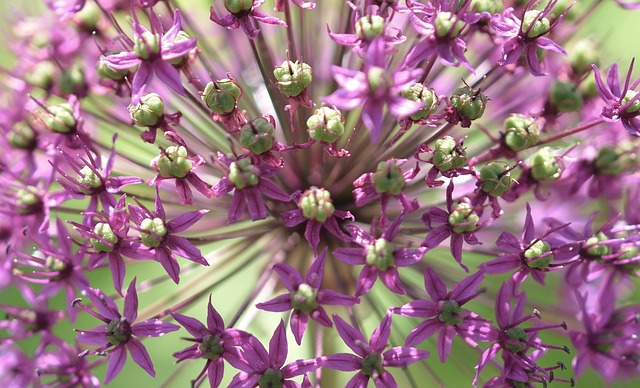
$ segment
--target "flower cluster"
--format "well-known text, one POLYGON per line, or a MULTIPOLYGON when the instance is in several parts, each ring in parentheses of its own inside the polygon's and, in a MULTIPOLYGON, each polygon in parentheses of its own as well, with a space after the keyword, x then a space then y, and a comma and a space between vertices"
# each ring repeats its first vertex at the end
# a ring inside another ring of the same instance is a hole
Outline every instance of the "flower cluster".
POLYGON ((530 387, 549 383, 586 384, 585 370, 591 369, 609 386, 640 377, 639 295, 640 255, 640 79, 635 79, 633 58, 623 76, 617 63, 604 62, 605 43, 582 37, 578 29, 607 3, 624 11, 640 8, 637 1, 485 0, 205 0, 43 0, 46 6, 12 14, 7 23, 0 71, 0 297, 0 387, 91 387, 157 378, 153 385, 257 387, 352 387, 447 386, 530 387))

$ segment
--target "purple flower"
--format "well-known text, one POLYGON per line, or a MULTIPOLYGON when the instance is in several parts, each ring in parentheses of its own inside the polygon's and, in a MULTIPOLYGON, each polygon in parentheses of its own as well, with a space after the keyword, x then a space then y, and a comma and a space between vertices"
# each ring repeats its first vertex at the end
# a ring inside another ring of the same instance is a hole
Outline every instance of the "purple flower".
POLYGON ((261 6, 266 0, 255 0, 250 4, 245 5, 245 2, 235 2, 231 3, 229 0, 225 0, 225 8, 231 13, 221 18, 211 6, 210 20, 221 26, 231 29, 241 28, 250 39, 255 39, 258 35, 260 30, 254 26, 254 20, 263 23, 288 27, 284 21, 256 9, 261 6))
POLYGON ((289 1, 290 1, 297 6, 303 9, 313 9, 316 7, 316 3, 312 2, 313 1, 295 0, 275 0, 275 5, 274 9, 277 11, 281 12, 285 10, 285 3, 289 1))
POLYGON ((409 346, 418 345, 438 332, 437 346, 440 360, 443 364, 449 355, 454 337, 457 334, 471 344, 476 344, 473 340, 488 341, 495 337, 495 330, 491 325, 489 321, 470 311, 462 308, 464 304, 473 299, 481 292, 478 288, 484 279, 484 273, 478 272, 457 283, 448 293, 445 284, 433 269, 429 268, 424 272, 425 288, 432 300, 417 299, 402 306, 391 308, 390 311, 403 316, 425 318, 425 320, 413 329, 407 337, 405 345, 409 346))
POLYGON ((134 278, 128 288, 124 303, 124 314, 120 313, 114 301, 99 290, 90 288, 83 291, 83 295, 89 297, 97 311, 92 311, 78 299, 74 301, 75 305, 79 306, 85 311, 104 322, 104 324, 90 330, 74 330, 78 333, 78 341, 100 347, 84 351, 81 356, 92 354, 109 355, 109 359, 104 384, 109 383, 121 370, 127 358, 127 349, 131 354, 133 360, 149 374, 155 377, 155 372, 152 362, 144 345, 135 337, 139 336, 148 337, 157 337, 178 330, 179 326, 156 319, 152 319, 141 322, 135 323, 138 313, 138 301, 134 278))
POLYGON ((397 387, 397 383, 391 374, 384 367, 407 367, 415 362, 429 357, 428 351, 406 346, 397 346, 385 351, 390 336, 392 319, 391 313, 387 313, 383 320, 373 333, 368 342, 360 331, 347 323, 337 315, 333 316, 339 335, 345 343, 355 354, 343 353, 319 357, 318 362, 321 366, 341 371, 358 371, 354 377, 347 383, 346 387, 366 387, 371 378, 377 387, 397 387))
POLYGON ((325 103, 344 109, 351 110, 362 106, 362 119, 364 124, 370 131, 371 142, 376 142, 382 134, 383 108, 386 103, 392 115, 399 116, 408 116, 422 108, 423 103, 409 100, 402 97, 400 93, 424 72, 420 69, 401 71, 395 71, 390 77, 386 73, 386 44, 383 38, 378 37, 372 41, 365 56, 366 60, 364 71, 359 71, 347 69, 332 65, 332 70, 335 81, 339 84, 340 88, 332 94, 324 99, 325 103))
POLYGON ((410 249, 406 247, 398 247, 392 242, 399 232, 400 225, 406 213, 401 213, 378 239, 358 227, 351 225, 347 227, 355 243, 361 246, 361 248, 339 248, 333 251, 334 257, 350 265, 364 265, 356 285, 356 296, 362 296, 370 291, 378 278, 382 281, 389 290, 398 294, 407 294, 399 275, 397 267, 408 267, 420 261, 426 252, 425 248, 410 249))
POLYGON ((226 360, 234 367, 242 371, 235 375, 229 386, 230 388, 275 387, 299 387, 299 384, 288 379, 313 371, 319 367, 317 360, 298 360, 284 365, 288 352, 288 347, 284 322, 281 320, 269 343, 269 351, 254 337, 249 338, 249 344, 242 348, 233 348, 228 350, 226 360))
POLYGON ((183 57, 196 47, 196 38, 178 39, 181 31, 181 14, 177 8, 174 14, 172 27, 161 36, 158 34, 162 27, 155 13, 151 11, 151 32, 140 24, 135 13, 133 27, 134 41, 131 45, 131 50, 104 57, 103 61, 111 68, 115 70, 127 70, 139 66, 131 83, 132 95, 132 104, 137 103, 152 80, 154 72, 159 79, 180 95, 184 95, 184 91, 178 70, 170 62, 183 57))
POLYGON ((269 301, 257 304, 256 307, 263 310, 275 312, 281 312, 293 309, 290 318, 290 327, 299 346, 307 326, 309 317, 325 327, 334 327, 322 305, 334 305, 351 306, 360 302, 360 298, 343 295, 330 289, 320 289, 322 282, 327 253, 326 247, 313 262, 304 280, 300 273, 292 267, 286 264, 275 264, 273 270, 277 272, 289 293, 277 297, 269 301))
POLYGON ((626 76, 624 85, 622 89, 620 87, 617 62, 613 64, 607 73, 606 84, 603 82, 599 68, 594 63, 592 66, 596 75, 595 79, 597 91, 606 104, 601 113, 601 117, 608 121, 613 122, 621 121, 623 125, 629 134, 635 136, 640 136, 640 104, 640 92, 634 91, 640 84, 640 78, 631 84, 631 79, 635 57, 631 62, 626 76))
POLYGON ((210 295, 208 304, 207 317, 207 327, 196 319, 191 317, 176 313, 171 313, 171 316, 191 334, 194 338, 188 340, 195 343, 194 344, 172 355, 178 359, 177 363, 189 359, 205 359, 206 363, 203 369, 194 381, 198 381, 207 373, 211 387, 218 387, 223 377, 224 368, 223 361, 229 350, 236 346, 242 346, 246 344, 251 336, 247 333, 236 329, 229 328, 225 328, 224 322, 222 318, 212 305, 210 295))
POLYGON ((217 198, 234 190, 232 201, 228 211, 227 222, 232 223, 240 220, 247 206, 251 220, 265 219, 269 213, 262 195, 278 201, 287 202, 291 201, 291 196, 286 193, 277 185, 267 178, 275 176, 281 168, 281 165, 274 166, 258 161, 258 165, 250 158, 246 157, 237 159, 228 157, 219 152, 217 159, 229 168, 227 174, 211 189, 217 198))
POLYGON ((526 5, 522 18, 517 17, 511 7, 504 10, 502 14, 495 14, 489 23, 497 35, 508 39, 503 46, 503 57, 500 65, 516 63, 524 51, 526 61, 532 75, 537 76, 545 75, 542 69, 541 62, 538 57, 538 49, 568 55, 564 49, 550 39, 545 37, 557 25, 564 19, 571 7, 567 7, 564 12, 551 23, 546 17, 550 14, 557 0, 550 0, 543 10, 539 11, 533 8, 540 0, 530 0, 526 5))
POLYGON ((77 344, 72 346, 56 338, 54 338, 47 348, 37 354, 35 369, 40 378, 40 382, 45 386, 76 387, 100 387, 100 379, 92 374, 93 365, 89 363, 86 358, 79 356, 81 349, 77 344), (53 344, 55 349, 50 349, 53 344))
MULTIPOLYGON (((178 233, 184 231, 203 217, 209 210, 203 210, 188 212, 174 218, 167 222, 164 208, 157 188, 156 188, 155 211, 151 212, 143 206, 129 205, 129 213, 139 232, 141 243, 151 250, 155 258, 163 267, 175 283, 179 283, 180 267, 175 257, 175 253, 191 261, 205 266, 209 265, 199 249, 192 244, 187 238, 175 235, 178 233)), ((143 251, 141 256, 132 256, 132 258, 146 259, 148 255, 143 251)))

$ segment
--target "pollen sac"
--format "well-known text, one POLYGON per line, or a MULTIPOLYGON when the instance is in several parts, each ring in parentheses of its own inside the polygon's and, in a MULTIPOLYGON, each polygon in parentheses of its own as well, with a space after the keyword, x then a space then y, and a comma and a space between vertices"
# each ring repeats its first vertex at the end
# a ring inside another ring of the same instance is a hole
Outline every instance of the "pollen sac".
POLYGON ((412 101, 422 102, 424 103, 424 107, 413 114, 409 116, 412 120, 416 121, 427 117, 436 111, 438 103, 438 99, 434 90, 426 87, 419 83, 415 83, 401 93, 403 97, 412 101))
POLYGON ((471 0, 469 7, 469 9, 477 13, 488 12, 494 14, 502 12, 503 8, 503 2, 500 0, 471 0))
POLYGON ((291 293, 291 303, 293 308, 300 311, 304 313, 309 313, 316 309, 319 305, 316 299, 317 294, 317 290, 305 283, 299 285, 297 290, 291 293))
POLYGON ((259 117, 254 119, 242 127, 239 140, 242 146, 250 150, 256 154, 261 154, 271 149, 275 138, 275 129, 272 123, 264 117, 259 117))
POLYGON ((447 171, 464 167, 467 162, 466 150, 453 138, 449 136, 445 136, 435 142, 435 149, 433 153, 433 163, 439 171, 447 171))
POLYGON ((7 135, 8 140, 10 145, 14 148, 21 149, 33 149, 36 145, 36 134, 32 128, 28 123, 22 121, 15 124, 14 125, 7 135))
POLYGON ((551 262, 554 256, 551 254, 541 257, 540 256, 546 253, 551 251, 551 247, 546 241, 538 240, 532 245, 524 251, 523 255, 527 261, 527 265, 531 268, 544 268, 548 267, 551 262))
POLYGON ((134 44, 133 51, 140 59, 145 60, 149 59, 154 56, 158 55, 160 52, 160 42, 161 40, 160 35, 147 31, 145 31, 140 37, 136 38, 134 44))
POLYGON ((217 360, 224 351, 221 336, 217 335, 208 334, 203 337, 201 342, 198 346, 198 350, 201 354, 201 358, 209 360, 217 360))
POLYGON ((454 91, 450 99, 451 107, 469 120, 473 121, 483 116, 486 107, 487 97, 479 91, 475 91, 470 86, 464 86, 466 87, 459 88, 454 91))
POLYGON ((38 193, 37 188, 31 186, 27 186, 26 188, 17 190, 16 195, 16 204, 17 210, 19 214, 26 215, 33 214, 39 211, 43 204, 42 199, 38 193))
POLYGON ((183 146, 170 146, 160 155, 153 160, 151 164, 160 174, 163 178, 183 178, 192 170, 192 163, 188 158, 188 154, 187 149, 183 146))
POLYGON ((451 326, 456 325, 462 322, 462 319, 457 315, 462 314, 463 310, 455 300, 445 300, 441 308, 441 312, 438 317, 439 320, 444 323, 451 326))
POLYGON ((435 26, 435 30, 436 36, 441 38, 445 37, 454 38, 458 36, 465 25, 465 23, 459 20, 456 15, 449 12, 441 12, 437 14, 434 22, 435 26))
POLYGON ((206 86, 201 97, 202 101, 215 113, 220 115, 229 114, 234 111, 242 93, 242 89, 231 79, 222 79, 210 82, 206 86))
POLYGON ((141 223, 139 232, 142 243, 146 246, 150 248, 155 248, 159 246, 162 242, 168 231, 165 224, 162 219, 158 218, 146 218, 141 223))
POLYGON ((526 33, 527 38, 534 38, 542 35, 549 31, 550 27, 550 23, 548 19, 544 17, 541 17, 540 12, 536 10, 530 10, 525 13, 522 21, 522 25, 521 29, 523 33, 526 33))
POLYGON ((575 112, 581 110, 583 103, 583 99, 579 90, 578 90, 573 82, 555 81, 551 86, 549 92, 549 101, 556 111, 561 112, 575 112))
POLYGON ((110 67, 106 62, 101 59, 96 66, 96 72, 99 77, 104 80, 110 80, 119 82, 123 81, 129 72, 128 70, 117 70, 110 67))
POLYGON ((114 250, 113 244, 117 243, 119 239, 115 234, 108 223, 97 223, 94 227, 93 232, 103 240, 96 238, 90 238, 90 242, 96 252, 110 252, 114 250), (105 241, 111 244, 107 244, 101 240, 105 241))
POLYGON ((405 185, 405 180, 402 172, 395 159, 390 159, 390 160, 379 163, 376 171, 371 177, 372 182, 373 182, 376 192, 380 194, 399 195, 404 187, 405 185))
POLYGON ((604 233, 601 232, 589 238, 583 243, 583 247, 586 248, 586 253, 594 257, 600 257, 608 255, 612 253, 612 249, 609 245, 605 244, 598 244, 602 241, 610 240, 604 233))
POLYGON ((558 158, 552 154, 552 149, 548 147, 541 148, 532 156, 531 161, 530 174, 537 182, 550 182, 556 180, 561 176, 562 172, 561 168, 558 162, 558 158))
POLYGON ((472 232, 476 230, 479 217, 474 210, 470 203, 466 202, 458 202, 452 209, 447 221, 455 233, 461 233, 472 232))
POLYGON ((533 118, 518 114, 513 114, 505 120, 504 127, 504 142, 512 151, 520 151, 531 147, 538 143, 540 131, 533 118))
POLYGON ((369 15, 361 18, 357 21, 355 27, 356 29, 356 33, 360 38, 368 41, 372 41, 375 37, 379 36, 383 33, 384 29, 384 18, 378 15, 369 15))
POLYGON ((157 93, 151 93, 143 96, 137 104, 129 107, 130 116, 136 125, 142 127, 152 127, 158 125, 163 117, 164 113, 164 104, 162 99, 157 93))
POLYGON ((326 221, 333 213, 335 209, 331 199, 329 191, 322 188, 312 187, 305 191, 301 197, 298 204, 299 209, 300 209, 305 217, 311 220, 322 222, 326 221))
POLYGON ((506 163, 500 162, 491 162, 484 166, 480 171, 480 178, 482 190, 483 191, 491 196, 496 197, 501 196, 509 190, 515 181, 515 180, 511 175, 510 167, 506 163))
POLYGON ((396 247, 392 243, 383 238, 378 238, 374 244, 367 247, 366 262, 368 265, 375 266, 381 271, 384 271, 390 267, 394 264, 394 258, 393 253, 396 247))
MULTIPOLYGON (((634 100, 625 110, 626 113, 634 113, 640 111, 640 98, 634 100)), ((622 106, 629 104, 629 103, 637 94, 638 93, 632 90, 627 90, 627 91, 621 102, 622 106)))
POLYGON ((275 68, 273 73, 277 81, 276 83, 281 92, 283 92, 288 97, 294 97, 300 95, 312 81, 312 69, 308 64, 289 61, 288 60, 283 62, 281 66, 275 68))
POLYGON ((74 116, 72 107, 66 103, 58 105, 53 105, 48 107, 48 114, 44 115, 44 121, 47 127, 53 131, 53 132, 66 134, 74 132, 76 130, 77 122, 74 116))
POLYGON ((101 180, 99 175, 94 172, 89 166, 84 166, 80 171, 78 182, 82 185, 86 186, 89 188, 80 187, 80 191, 88 195, 93 193, 95 189, 103 188, 103 184, 101 180))
POLYGON ((243 189, 248 186, 254 186, 258 184, 260 171, 258 167, 252 164, 250 158, 244 158, 233 162, 230 164, 229 169, 228 179, 234 184, 237 189, 243 189))
POLYGON ((315 140, 327 143, 335 143, 344 133, 344 119, 339 110, 327 107, 319 107, 307 121, 308 132, 310 137, 315 140))
POLYGON ((235 15, 240 14, 246 14, 250 12, 253 7, 254 0, 225 0, 224 3, 225 8, 231 13, 235 15))
MULTIPOLYGON (((179 57, 168 60, 167 62, 176 67, 179 67, 186 63, 188 59, 189 55, 188 53, 179 57)), ((174 41, 172 42, 175 44, 191 39, 191 38, 186 32, 181 30, 182 31, 179 31, 174 41)))

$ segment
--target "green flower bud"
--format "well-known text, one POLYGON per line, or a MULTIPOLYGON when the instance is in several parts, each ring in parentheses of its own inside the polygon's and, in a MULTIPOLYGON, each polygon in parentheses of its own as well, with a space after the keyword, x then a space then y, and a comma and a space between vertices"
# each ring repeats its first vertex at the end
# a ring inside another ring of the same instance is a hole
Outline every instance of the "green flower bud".
POLYGON ((424 107, 410 116, 411 119, 415 121, 425 118, 436 111, 438 103, 438 99, 434 90, 426 87, 419 83, 415 83, 402 92, 402 96, 407 99, 413 101, 424 102, 424 107))
POLYGON ((532 260, 527 260, 527 265, 531 268, 547 268, 552 260, 554 255, 548 255, 544 257, 536 258, 552 250, 547 242, 539 240, 532 245, 527 249, 525 251, 523 256, 527 259, 534 259, 532 260))
POLYGON ((512 340, 520 342, 520 344, 509 343, 505 343, 507 348, 514 353, 518 353, 528 348, 525 342, 529 340, 528 336, 524 329, 519 327, 514 327, 506 331, 506 336, 512 340))
POLYGON ((597 49, 597 42, 590 38, 585 38, 579 40, 572 45, 568 52, 569 61, 574 72, 579 75, 584 74, 592 70, 591 64, 599 65, 599 57, 597 49))
POLYGON ((476 230, 479 217, 473 209, 473 208, 468 202, 458 202, 453 208, 448 218, 448 222, 452 229, 456 233, 461 233, 472 232, 476 230))
POLYGON ((160 174, 163 178, 183 178, 192 170, 192 163, 188 158, 188 153, 186 148, 182 146, 169 146, 166 150, 153 160, 151 164, 160 174))
POLYGON ((304 313, 309 313, 316 309, 319 305, 316 299, 317 290, 305 283, 299 285, 298 290, 291 292, 291 302, 293 309, 298 310, 304 313))
POLYGON ((237 103, 242 93, 242 89, 232 79, 221 79, 219 80, 210 82, 207 84, 201 97, 202 101, 215 113, 221 115, 232 113, 236 108, 237 103))
POLYGON ((458 36, 465 25, 465 23, 458 20, 455 14, 448 12, 439 12, 436 17, 434 22, 435 26, 435 30, 436 36, 441 38, 445 37, 454 38, 458 36))
POLYGON ((520 151, 534 146, 538 141, 540 132, 538 127, 535 123, 533 118, 518 114, 513 114, 505 120, 504 126, 505 130, 504 136, 505 144, 514 151, 520 151))
POLYGON ((235 15, 240 14, 248 14, 251 10, 253 8, 253 4, 254 0, 225 0, 224 3, 225 8, 231 13, 235 15))
POLYGON ((79 24, 82 29, 86 31, 91 32, 98 30, 102 14, 101 9, 97 5, 92 2, 87 2, 80 12, 75 14, 74 20, 79 24))
POLYGON ((504 162, 491 162, 480 169, 480 180, 482 183, 482 190, 491 196, 496 197, 501 196, 509 190, 515 181, 515 180, 511 175, 510 167, 504 162))
POLYGON ((402 172, 395 159, 391 159, 387 161, 379 162, 376 172, 372 175, 371 179, 375 187, 376 192, 381 194, 399 195, 405 185, 405 180, 402 172))
POLYGON ((450 99, 451 106, 462 115, 472 121, 482 117, 486 107, 487 97, 479 91, 476 91, 466 85, 465 87, 459 88, 454 91, 450 99))
MULTIPOLYGON (((47 256, 45 260, 45 266, 52 271, 61 272, 63 272, 68 266, 65 262, 60 259, 51 256, 47 256)), ((53 278, 55 279, 59 279, 61 277, 57 276, 53 278)))
POLYGON ((382 86, 387 84, 387 80, 384 68, 373 66, 367 71, 367 80, 370 92, 374 93, 382 86))
POLYGON ((151 93, 143 96, 139 102, 135 105, 130 106, 129 109, 130 115, 136 125, 142 127, 152 127, 158 125, 164 114, 164 104, 162 99, 157 93, 151 93))
POLYGON ((209 360, 217 360, 221 356, 224 351, 224 346, 223 348, 221 337, 217 335, 208 334, 203 337, 201 342, 198 346, 198 350, 200 353, 202 358, 209 360))
POLYGON ((384 29, 384 18, 378 15, 371 15, 360 18, 356 23, 356 34, 361 38, 368 41, 372 41, 375 37, 379 36, 383 33, 384 29))
POLYGON ((259 117, 254 119, 242 127, 239 140, 240 144, 251 151, 256 154, 261 154, 271 149, 275 138, 275 129, 272 123, 264 117, 259 117))
POLYGON ((16 207, 19 214, 26 215, 34 214, 40 210, 43 204, 42 199, 38 193, 37 188, 32 186, 27 186, 26 188, 17 190, 16 195, 16 207))
POLYGON ((56 70, 56 66, 50 61, 41 61, 36 64, 29 72, 25 74, 25 80, 30 84, 37 87, 41 88, 45 90, 49 90, 52 86, 54 81, 56 70))
MULTIPOLYGON (((103 239, 109 243, 114 244, 118 243, 119 239, 113 231, 108 223, 97 223, 94 227, 93 231, 103 239)), ((98 238, 90 238, 90 242, 96 252, 109 252, 113 251, 114 247, 106 244, 98 238)))
POLYGON ((160 52, 160 45, 161 39, 160 35, 153 33, 149 31, 145 31, 140 37, 136 38, 134 44, 133 51, 139 58, 143 60, 147 60, 154 56, 158 55, 160 52))
POLYGON ((596 85, 595 77, 587 77, 580 83, 579 88, 580 92, 584 98, 590 98, 597 97, 599 94, 596 85))
POLYGON ((162 219, 158 218, 146 218, 141 222, 139 234, 141 238, 142 243, 146 246, 150 248, 155 248, 159 246, 162 242, 168 231, 165 224, 162 219))
POLYGON ((294 97, 300 95, 311 82, 312 78, 312 69, 308 64, 288 61, 284 61, 281 66, 275 68, 273 73, 277 81, 276 83, 279 89, 288 97, 294 97))
POLYGON ((230 164, 229 169, 228 179, 234 184, 237 189, 242 189, 248 186, 256 186, 259 182, 260 171, 258 167, 252 164, 250 158, 244 158, 235 161, 230 164))
POLYGON ((503 8, 503 4, 501 0, 471 0, 470 7, 469 5, 469 10, 473 10, 476 13, 488 12, 494 14, 502 12, 503 8))
POLYGON ((637 166, 638 162, 636 153, 627 151, 620 147, 616 148, 606 146, 600 149, 594 163, 599 174, 617 175, 624 171, 629 171, 637 166))
MULTIPOLYGON (((179 67, 183 65, 188 59, 189 55, 189 53, 187 53, 183 55, 183 56, 168 60, 166 61, 170 64, 174 66, 179 67)), ((174 44, 185 41, 186 41, 192 38, 186 33, 187 32, 180 30, 178 34, 173 42, 174 44)))
POLYGON ((552 149, 548 147, 542 147, 531 157, 531 175, 537 182, 550 182, 558 179, 561 175, 562 171, 558 162, 557 161, 557 157, 552 154, 552 149))
POLYGON ((327 107, 319 107, 307 121, 307 125, 309 134, 312 139, 328 143, 335 143, 344 133, 344 119, 339 110, 327 107))
POLYGON ((329 191, 314 186, 304 192, 299 201, 298 206, 306 218, 320 222, 324 222, 332 215, 335 210, 330 195, 329 191))
POLYGON ((522 23, 522 32, 526 34, 528 38, 534 38, 542 35, 549 31, 550 27, 550 23, 548 19, 544 17, 540 17, 540 11, 534 10, 528 10, 524 15, 522 23))
POLYGON ((48 113, 44 117, 44 121, 47 127, 53 131, 53 132, 66 134, 74 132, 76 129, 77 122, 73 114, 73 109, 69 103, 63 103, 59 105, 53 105, 48 107, 48 113))
POLYGON ((73 65, 72 67, 63 71, 59 84, 59 88, 61 93, 66 95, 71 94, 78 94, 78 90, 86 90, 87 86, 84 72, 83 68, 77 65, 73 65))
POLYGON ((101 59, 96 66, 96 72, 99 78, 106 80, 111 80, 119 82, 123 81, 129 72, 128 70, 117 70, 110 67, 106 62, 101 59))
POLYGON ((366 376, 375 377, 381 376, 384 373, 383 360, 382 356, 378 353, 372 352, 362 359, 360 363, 360 372, 366 376))
POLYGON ((578 90, 573 82, 554 81, 550 88, 549 95, 549 101, 556 111, 561 112, 575 112, 580 110, 583 104, 583 100, 579 90, 578 90))
MULTIPOLYGON (((640 111, 640 98, 638 98, 624 111, 627 113, 634 113, 640 111)), ((622 105, 625 105, 629 103, 638 93, 632 90, 627 90, 627 91, 621 102, 622 105)))
POLYGON ((99 176, 88 166, 84 166, 80 171, 80 174, 78 178, 78 182, 89 187, 89 189, 80 188, 80 191, 88 195, 93 193, 95 189, 98 189, 104 186, 99 176))
POLYGON ((587 239, 583 244, 583 248, 586 248, 586 252, 590 255, 596 257, 600 257, 608 255, 612 253, 612 249, 609 245, 605 244, 598 244, 599 242, 609 240, 609 238, 603 233, 601 232, 587 239))
POLYGON ((7 138, 12 147, 20 149, 33 149, 36 144, 36 134, 29 124, 23 121, 19 121, 21 122, 16 123, 7 135, 7 138))
POLYGON ((433 153, 433 163, 439 171, 448 171, 454 169, 461 168, 465 166, 467 162, 466 150, 459 145, 453 137, 447 136, 437 140, 435 144, 435 149, 433 153))
POLYGON ((395 245, 383 238, 378 238, 374 244, 367 247, 366 259, 366 263, 371 266, 376 266, 380 271, 384 271, 393 266, 394 262, 394 258, 393 253, 395 249, 395 245))
POLYGON ((446 324, 450 326, 456 325, 462 322, 462 318, 458 317, 464 311, 455 300, 445 300, 442 306, 442 310, 438 317, 441 322, 446 324))
POLYGON ((130 325, 124 317, 120 319, 114 319, 110 321, 105 328, 105 332, 108 334, 104 337, 114 346, 116 346, 121 343, 127 342, 131 336, 131 329, 130 325))

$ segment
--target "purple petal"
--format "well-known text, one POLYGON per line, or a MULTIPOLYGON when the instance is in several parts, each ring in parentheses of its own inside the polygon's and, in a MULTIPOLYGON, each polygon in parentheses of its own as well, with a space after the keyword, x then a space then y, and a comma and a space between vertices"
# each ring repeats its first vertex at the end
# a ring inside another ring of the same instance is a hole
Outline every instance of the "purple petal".
POLYGON ((412 346, 417 345, 421 343, 428 338, 432 336, 440 329, 446 326, 437 319, 428 319, 414 328, 409 334, 406 339, 405 344, 407 346, 412 346))
POLYGON ((445 299, 447 295, 447 289, 445 284, 435 271, 429 268, 424 271, 425 289, 433 301, 439 301, 445 299))
POLYGON ((277 272, 285 286, 289 291, 296 291, 300 285, 304 282, 300 273, 294 268, 287 264, 279 263, 273 266, 273 271, 277 272))
POLYGON ((323 305, 334 305, 351 306, 355 304, 360 303, 360 298, 344 295, 337 292, 331 289, 323 289, 318 291, 316 298, 317 302, 323 305))
POLYGON ((343 371, 353 371, 361 369, 361 358, 351 354, 344 353, 334 354, 335 355, 323 356, 318 359, 318 363, 323 367, 329 368, 334 370, 343 371))
POLYGON ((185 95, 184 88, 180 79, 180 75, 178 71, 170 64, 162 60, 157 60, 153 62, 153 69, 155 73, 161 81, 173 89, 177 93, 184 96, 185 95))
POLYGON ((284 294, 279 296, 278 296, 271 300, 266 302, 256 304, 256 308, 267 311, 274 312, 282 312, 287 311, 292 309, 291 298, 291 294, 284 294))
POLYGON ((288 349, 285 326, 283 321, 281 320, 272 337, 269 343, 269 357, 272 362, 272 366, 274 365, 280 367, 284 364, 288 353, 288 349))
POLYGON ((202 256, 201 251, 185 238, 183 237, 173 235, 169 235, 166 239, 166 245, 169 247, 179 255, 189 260, 202 265, 207 266, 209 265, 205 258, 202 256))
POLYGON ((436 247, 444 240, 451 235, 451 230, 449 224, 444 224, 438 226, 430 231, 423 242, 422 241, 421 246, 431 249, 436 247))
POLYGON ((131 89, 132 97, 132 104, 138 103, 145 92, 146 88, 153 78, 153 74, 152 70, 147 62, 142 62, 140 65, 133 78, 131 89))
POLYGON ((398 346, 388 350, 383 353, 383 366, 404 367, 410 365, 415 362, 429 357, 430 353, 425 350, 421 350, 411 347, 398 346))
POLYGON ((216 360, 212 360, 209 364, 207 371, 210 384, 211 387, 219 387, 221 383, 223 377, 224 369, 224 359, 221 357, 216 360))
POLYGON ((209 210, 203 209, 202 210, 190 212, 181 215, 174 218, 167 223, 167 228, 170 233, 176 233, 184 231, 197 222, 203 217, 203 215, 209 212, 209 210))
POLYGON ((371 347, 373 351, 377 353, 381 353, 387 347, 391 329, 392 317, 391 313, 387 313, 383 319, 380 324, 375 330, 371 336, 369 342, 371 347))
POLYGON ((506 232, 502 232, 496 242, 496 246, 505 251, 512 254, 521 254, 521 244, 519 240, 515 236, 510 233, 506 232))
POLYGON ((128 288, 125 298, 124 307, 124 316, 129 323, 134 323, 137 317, 138 303, 138 299, 136 289, 136 280, 135 276, 128 288))
POLYGON ((366 263, 366 249, 360 248, 338 248, 332 252, 335 258, 345 263, 352 265, 360 265, 366 263))
POLYGON ((420 299, 414 300, 400 307, 392 308, 392 312, 400 315, 409 317, 430 318, 437 316, 439 314, 439 310, 437 304, 431 301, 420 299))
POLYGON ((294 310, 291 315, 290 320, 290 324, 291 330, 298 345, 301 345, 301 341, 307 326, 309 315, 301 312, 297 310, 294 310))
POLYGON ((132 359, 150 375, 155 378, 155 371, 152 362, 148 353, 146 349, 141 342, 134 338, 131 338, 127 343, 127 347, 131 353, 132 359))
POLYGON ((266 179, 261 179, 257 186, 261 194, 273 199, 284 202, 288 202, 291 200, 291 196, 282 190, 279 186, 272 182, 266 179))
POLYGON ((437 341, 437 345, 439 357, 441 362, 445 363, 446 360, 451 351, 452 343, 456 332, 454 327, 450 326, 444 325, 442 330, 440 332, 437 341))
POLYGON ((396 267, 391 267, 386 270, 382 272, 379 272, 379 276, 382 281, 389 290, 397 294, 403 295, 407 293, 402 283, 400 278, 396 267))
POLYGON ((472 275, 459 282, 459 283, 452 287, 450 294, 450 299, 457 300, 461 305, 465 302, 470 298, 476 295, 478 291, 477 291, 480 285, 484 279, 484 274, 480 271, 472 275))
POLYGON ((157 261, 161 264, 173 281, 178 284, 180 279, 179 278, 180 268, 178 263, 172 252, 166 247, 161 246, 156 249, 156 257, 157 261))
POLYGON ((111 353, 109 359, 104 383, 107 384, 120 373, 125 363, 127 356, 126 349, 124 345, 120 345, 116 350, 111 353))
POLYGON ((320 288, 322 282, 327 253, 327 248, 325 248, 318 256, 313 262, 305 278, 307 284, 316 289, 320 288))
POLYGON ((205 336, 208 332, 207 328, 198 320, 192 317, 187 316, 177 313, 171 313, 171 316, 195 338, 201 338, 205 336))
POLYGON ((369 292, 375 283, 378 277, 378 271, 377 267, 366 265, 362 268, 359 277, 357 281, 355 297, 359 297, 369 292))
POLYGON ((133 334, 137 336, 152 337, 156 337, 161 336, 170 332, 177 331, 180 327, 172 323, 164 322, 158 319, 151 319, 138 323, 131 326, 133 334))
POLYGON ((211 297, 210 295, 209 300, 207 314, 207 324, 209 329, 215 331, 224 331, 224 322, 221 316, 213 306, 211 301, 211 297))
POLYGON ((333 315, 335 325, 338 332, 340 336, 348 347, 352 350, 358 355, 362 357, 366 357, 368 353, 364 347, 365 347, 368 342, 364 337, 362 333, 347 323, 341 318, 337 315, 333 315))

